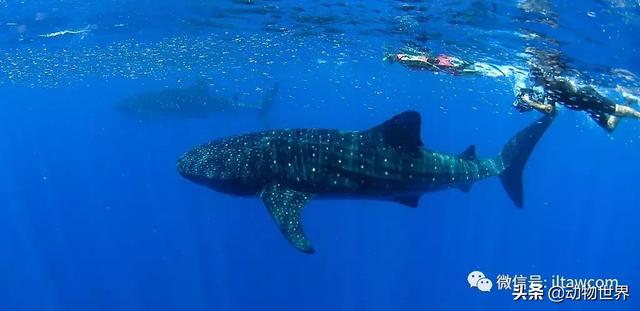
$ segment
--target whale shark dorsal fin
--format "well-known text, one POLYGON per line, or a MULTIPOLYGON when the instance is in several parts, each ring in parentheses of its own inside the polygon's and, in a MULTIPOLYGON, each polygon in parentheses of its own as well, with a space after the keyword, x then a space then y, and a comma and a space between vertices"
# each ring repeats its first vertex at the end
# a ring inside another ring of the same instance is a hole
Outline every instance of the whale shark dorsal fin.
POLYGON ((461 158, 467 160, 475 160, 477 159, 476 152, 476 146, 474 145, 470 145, 467 149, 458 155, 461 158))
POLYGON ((397 115, 377 126, 368 130, 374 133, 382 135, 379 137, 387 144, 392 146, 397 149, 412 152, 418 151, 420 147, 424 145, 420 137, 421 122, 421 118, 419 113, 415 111, 406 111, 397 115))
POLYGON ((262 199, 284 237, 297 249, 305 253, 313 253, 314 251, 305 235, 301 220, 301 215, 302 209, 313 196, 313 195, 291 189, 279 184, 273 184, 267 186, 259 193, 259 197, 262 199))

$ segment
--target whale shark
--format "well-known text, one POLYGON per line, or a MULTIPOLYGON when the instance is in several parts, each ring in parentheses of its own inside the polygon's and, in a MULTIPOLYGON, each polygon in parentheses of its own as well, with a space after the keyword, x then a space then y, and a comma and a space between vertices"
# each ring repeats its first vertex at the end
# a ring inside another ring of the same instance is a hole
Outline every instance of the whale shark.
POLYGON ((305 253, 313 253, 314 249, 304 233, 301 219, 302 211, 310 200, 343 198, 380 200, 396 202, 411 207, 417 207, 419 198, 426 193, 453 188, 468 192, 476 181, 495 176, 499 177, 508 195, 517 207, 523 207, 523 192, 522 175, 524 167, 534 148, 552 122, 553 116, 544 116, 519 132, 508 141, 500 153, 493 158, 477 159, 474 144, 458 155, 439 152, 425 148, 420 136, 421 116, 417 111, 407 111, 397 115, 381 124, 363 131, 344 131, 332 129, 288 129, 265 131, 219 139, 196 147, 182 155, 177 162, 177 169, 180 175, 191 181, 221 192, 239 196, 253 196, 261 199, 285 238, 297 249, 305 253))
POLYGON ((262 122, 273 106, 279 88, 277 83, 263 91, 261 105, 242 103, 237 96, 225 97, 215 94, 209 89, 209 82, 205 79, 200 79, 190 86, 183 88, 171 88, 162 90, 145 92, 124 99, 117 103, 117 109, 123 113, 141 119, 176 118, 180 119, 199 118, 205 118, 213 114, 243 110, 253 111, 262 122))

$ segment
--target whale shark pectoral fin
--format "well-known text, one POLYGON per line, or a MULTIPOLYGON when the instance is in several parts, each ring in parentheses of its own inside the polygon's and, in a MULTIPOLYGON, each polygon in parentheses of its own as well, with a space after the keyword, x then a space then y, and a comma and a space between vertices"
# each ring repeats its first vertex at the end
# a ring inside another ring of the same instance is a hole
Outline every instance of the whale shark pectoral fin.
POLYGON ((297 249, 305 253, 313 253, 314 251, 305 235, 301 220, 301 215, 302 209, 313 196, 307 193, 297 191, 283 186, 279 184, 274 184, 265 187, 258 195, 262 199, 284 237, 297 249))
POLYGON ((467 160, 475 160, 477 159, 476 152, 476 146, 474 145, 470 145, 467 149, 458 155, 461 158, 467 160))
POLYGON ((417 208, 419 203, 420 195, 418 194, 414 194, 416 195, 411 194, 411 195, 394 196, 391 201, 413 208, 417 208))
POLYGON ((421 118, 419 113, 415 111, 406 111, 395 116, 381 124, 370 129, 367 131, 375 134, 372 136, 382 138, 385 144, 390 145, 399 150, 404 150, 410 152, 415 152, 424 145, 420 137, 421 122, 421 118))

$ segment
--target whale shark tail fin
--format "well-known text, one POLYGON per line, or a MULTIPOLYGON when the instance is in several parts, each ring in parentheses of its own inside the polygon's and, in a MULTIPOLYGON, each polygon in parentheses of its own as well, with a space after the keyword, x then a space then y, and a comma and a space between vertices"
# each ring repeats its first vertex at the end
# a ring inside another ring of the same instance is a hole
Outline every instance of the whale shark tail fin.
POLYGON ((505 168, 499 176, 504 188, 511 199, 517 207, 523 208, 523 191, 522 176, 524 167, 530 155, 538 142, 552 122, 555 115, 546 115, 513 136, 503 148, 499 156, 505 168))

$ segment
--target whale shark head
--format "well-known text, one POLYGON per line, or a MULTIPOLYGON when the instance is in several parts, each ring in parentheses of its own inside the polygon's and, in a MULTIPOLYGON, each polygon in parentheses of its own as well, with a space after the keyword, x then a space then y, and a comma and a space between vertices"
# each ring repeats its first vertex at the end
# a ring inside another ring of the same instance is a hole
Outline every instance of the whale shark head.
POLYGON ((260 172, 257 166, 260 162, 260 152, 254 148, 255 143, 250 136, 239 136, 234 138, 215 141, 195 147, 181 156, 177 162, 177 169, 180 175, 193 182, 204 185, 218 191, 238 195, 255 195, 260 188, 258 184, 262 179, 258 176, 260 172))

